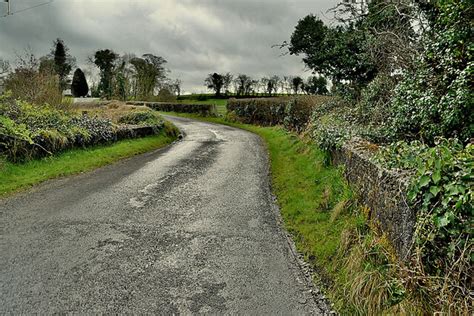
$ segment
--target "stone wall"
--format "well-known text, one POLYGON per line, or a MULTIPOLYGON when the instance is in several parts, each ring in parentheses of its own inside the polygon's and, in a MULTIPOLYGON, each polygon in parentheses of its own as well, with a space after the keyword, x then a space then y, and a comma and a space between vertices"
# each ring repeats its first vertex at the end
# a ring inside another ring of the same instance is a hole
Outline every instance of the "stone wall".
POLYGON ((137 138, 152 135, 158 134, 161 130, 163 126, 149 126, 121 125, 116 131, 116 136, 117 140, 119 140, 131 138, 137 138))
POLYGON ((359 139, 355 139, 344 144, 341 149, 335 150, 332 154, 334 164, 343 164, 345 167, 345 176, 352 187, 356 190, 360 200, 369 210, 369 218, 372 228, 377 230, 387 236, 398 256, 402 259, 406 258, 410 251, 416 220, 416 216, 415 211, 408 206, 406 196, 409 183, 409 175, 384 169, 372 162, 370 158, 376 145, 367 142, 359 139))

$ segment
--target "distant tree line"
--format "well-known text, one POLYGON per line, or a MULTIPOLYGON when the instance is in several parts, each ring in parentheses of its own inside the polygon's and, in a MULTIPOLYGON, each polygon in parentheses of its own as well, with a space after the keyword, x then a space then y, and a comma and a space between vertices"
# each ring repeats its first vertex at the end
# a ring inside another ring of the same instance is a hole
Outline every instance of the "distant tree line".
POLYGON ((271 96, 284 94, 288 95, 293 94, 318 94, 323 95, 328 93, 327 86, 328 83, 325 77, 319 76, 310 76, 305 80, 299 76, 285 76, 281 77, 276 75, 255 79, 245 74, 234 75, 230 73, 221 74, 217 73, 212 73, 207 76, 204 81, 205 87, 213 91, 217 97, 234 95, 237 96, 253 96, 262 95, 271 96))

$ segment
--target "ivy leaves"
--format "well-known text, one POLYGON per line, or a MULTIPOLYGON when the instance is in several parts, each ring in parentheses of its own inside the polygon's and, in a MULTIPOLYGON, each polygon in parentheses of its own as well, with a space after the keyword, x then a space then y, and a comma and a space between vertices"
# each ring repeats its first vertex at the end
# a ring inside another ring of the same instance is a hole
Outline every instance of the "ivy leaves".
MULTIPOLYGON (((429 147, 418 142, 407 143, 401 142, 383 148, 377 155, 378 162, 388 167, 414 170, 413 179, 407 196, 409 203, 418 210, 418 225, 415 237, 419 251, 422 255, 426 267, 432 271, 442 271, 451 265, 453 260, 464 254, 463 249, 472 247, 474 189, 474 147, 471 143, 464 146, 458 139, 451 139, 437 138, 434 147, 429 147)), ((466 256, 465 260, 472 260, 466 256)))

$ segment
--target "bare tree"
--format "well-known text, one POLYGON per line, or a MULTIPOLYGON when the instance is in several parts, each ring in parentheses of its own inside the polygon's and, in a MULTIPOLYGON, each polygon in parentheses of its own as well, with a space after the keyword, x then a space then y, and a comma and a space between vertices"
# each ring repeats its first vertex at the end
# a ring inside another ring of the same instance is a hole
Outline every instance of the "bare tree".
POLYGON ((171 83, 171 87, 174 93, 179 97, 181 94, 182 81, 180 79, 176 79, 171 83))
POLYGON ((411 0, 379 0, 367 2, 351 2, 353 1, 341 2, 332 9, 336 20, 341 23, 348 24, 357 24, 360 29, 367 31, 369 38, 369 45, 367 45, 367 50, 380 72, 389 74, 397 71, 414 67, 414 62, 418 57, 421 50, 420 39, 422 33, 426 26, 425 18, 420 10, 418 10, 415 2, 411 0))
POLYGON ((301 89, 304 82, 302 78, 298 76, 294 76, 296 77, 292 77, 291 83, 292 81, 292 87, 294 94, 298 94, 301 89))
POLYGON ((234 84, 236 88, 236 94, 239 96, 245 96, 250 95, 255 92, 255 86, 256 88, 258 82, 257 80, 253 80, 250 76, 243 74, 239 74, 234 80, 234 84))
POLYGON ((229 72, 224 75, 223 76, 223 86, 224 92, 227 96, 230 92, 230 88, 233 80, 233 75, 229 72))
POLYGON ((285 91, 287 95, 289 95, 291 94, 293 90, 292 85, 292 76, 285 76, 284 79, 285 87, 285 91))
POLYGON ((9 73, 10 69, 10 65, 8 61, 1 58, 0 59, 0 78, 5 75, 9 73))
POLYGON ((279 87, 281 80, 280 76, 274 75, 270 78, 270 80, 272 83, 272 90, 274 94, 277 94, 278 92, 279 87))
POLYGON ((6 89, 11 91, 14 98, 21 99, 39 105, 46 103, 55 106, 60 106, 62 102, 62 92, 58 90, 59 83, 59 79, 57 75, 45 72, 46 73, 39 72, 39 61, 28 47, 22 55, 17 54, 17 66, 14 71, 9 73, 5 81, 6 89))
POLYGON ((261 78, 258 85, 259 87, 258 89, 263 91, 263 93, 268 93, 267 89, 270 79, 268 77, 264 77, 262 78, 261 78))

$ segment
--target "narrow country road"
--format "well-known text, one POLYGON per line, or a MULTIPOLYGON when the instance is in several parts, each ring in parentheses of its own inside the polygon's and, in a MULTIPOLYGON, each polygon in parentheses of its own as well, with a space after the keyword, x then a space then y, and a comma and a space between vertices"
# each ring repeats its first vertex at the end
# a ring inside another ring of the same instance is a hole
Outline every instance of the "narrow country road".
POLYGON ((182 140, 167 148, 136 157, 86 174, 48 182, 24 193, 0 201, 1 258, 0 263, 0 314, 101 313, 125 313, 192 314, 197 313, 238 314, 324 314, 329 310, 320 295, 310 287, 293 254, 281 225, 270 191, 266 150, 257 135, 229 127, 179 118, 170 118, 186 135, 182 140))

